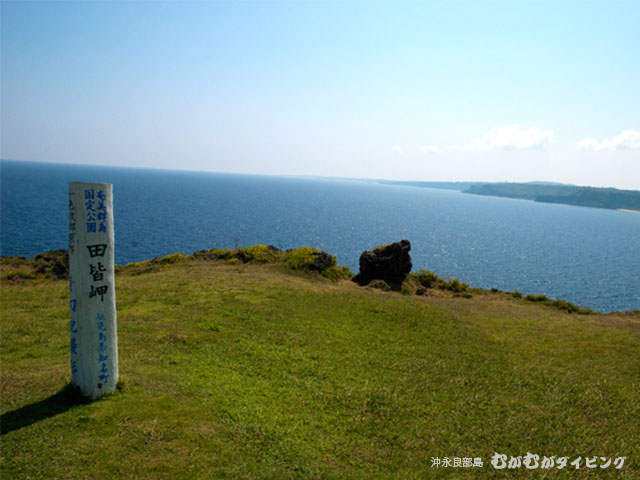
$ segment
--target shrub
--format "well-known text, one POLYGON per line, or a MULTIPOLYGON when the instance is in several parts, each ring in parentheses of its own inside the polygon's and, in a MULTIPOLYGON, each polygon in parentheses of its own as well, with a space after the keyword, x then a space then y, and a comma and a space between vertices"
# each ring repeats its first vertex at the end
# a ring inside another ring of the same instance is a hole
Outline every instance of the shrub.
POLYGON ((333 282, 337 282, 341 279, 348 280, 352 279, 354 275, 347 266, 332 266, 323 271, 321 275, 333 282))
POLYGON ((460 293, 468 291, 468 284, 461 282, 457 279, 454 279, 447 282, 444 282, 438 286, 442 289, 450 290, 455 293, 460 293))
POLYGON ((368 285, 369 287, 379 289, 385 291, 390 291, 391 287, 384 280, 378 279, 373 279, 368 285))
POLYGON ((411 295, 413 294, 413 290, 405 283, 403 283, 401 287, 400 292, 403 295, 411 295))
POLYGON ((272 263, 278 261, 280 254, 277 248, 260 244, 249 247, 242 247, 234 250, 226 249, 217 249, 203 250, 194 252, 193 256, 198 259, 229 260, 237 260, 233 263, 272 263))
POLYGON ((535 302, 543 302, 548 300, 549 299, 545 296, 547 295, 540 294, 536 295, 530 294, 526 296, 525 295, 525 300, 535 302))
POLYGON ((211 259, 226 259, 230 257, 233 252, 229 249, 213 249, 209 250, 203 250, 197 251, 193 253, 194 258, 211 259))
POLYGON ((230 257, 232 253, 233 252, 229 249, 212 249, 211 251, 210 249, 210 254, 215 258, 222 259, 226 259, 230 257))
POLYGON ((32 272, 30 272, 22 270, 16 270, 9 272, 7 275, 7 279, 10 280, 31 280, 36 279, 36 275, 32 272))
POLYGON ((181 253, 179 252, 177 253, 171 254, 161 258, 157 258, 152 260, 152 263, 165 265, 163 264, 174 264, 183 261, 185 256, 181 253))
POLYGON ((263 244, 260 244, 249 247, 243 247, 236 250, 233 254, 244 263, 254 262, 255 263, 268 263, 275 262, 279 256, 279 252, 263 244))
POLYGON ((330 259, 326 266, 332 267, 336 265, 336 258, 327 254, 321 250, 305 246, 294 249, 288 250, 283 253, 285 265, 294 270, 314 270, 321 271, 326 270, 319 263, 320 257, 324 258, 324 255, 328 255, 330 259))
POLYGON ((522 298, 522 293, 518 291, 515 291, 511 293, 511 296, 514 298, 522 298))
POLYGON ((466 298, 468 299, 473 297, 473 295, 471 293, 467 292, 464 292, 460 293, 455 293, 454 295, 455 297, 466 298))
POLYGON ((421 271, 409 274, 419 282, 422 287, 427 288, 434 288, 441 279, 435 274, 427 270, 419 270, 421 271))
POLYGON ((545 295, 540 294, 536 295, 528 295, 524 297, 526 301, 539 302, 545 305, 552 307, 571 313, 588 314, 592 312, 590 309, 580 307, 570 302, 562 300, 556 300, 547 298, 545 295))

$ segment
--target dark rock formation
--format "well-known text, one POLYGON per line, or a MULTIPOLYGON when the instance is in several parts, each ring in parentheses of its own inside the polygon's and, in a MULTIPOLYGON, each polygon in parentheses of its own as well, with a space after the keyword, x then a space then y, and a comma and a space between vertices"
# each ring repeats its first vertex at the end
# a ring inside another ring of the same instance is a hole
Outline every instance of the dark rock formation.
POLYGON ((312 253, 312 255, 314 258, 313 262, 310 264, 308 268, 315 271, 322 272, 331 266, 335 265, 335 258, 329 254, 323 251, 317 251, 312 253))
POLYGON ((0 263, 6 267, 5 272, 9 274, 4 278, 13 279, 40 279, 44 278, 53 279, 68 279, 69 275, 69 254, 65 249, 50 251, 36 255, 32 258, 26 258, 22 255, 16 257, 2 256, 0 259, 0 263))
POLYGON ((378 279, 383 280, 388 283, 401 283, 406 277, 411 270, 412 266, 411 258, 409 254, 411 247, 410 242, 406 239, 391 244, 380 246, 362 253, 359 260, 360 270, 353 280, 361 285, 365 285, 374 279, 378 279))
POLYGON ((59 250, 52 250, 34 257, 33 261, 36 273, 44 275, 46 277, 58 279, 68 279, 69 275, 69 255, 67 251, 63 249, 59 250))

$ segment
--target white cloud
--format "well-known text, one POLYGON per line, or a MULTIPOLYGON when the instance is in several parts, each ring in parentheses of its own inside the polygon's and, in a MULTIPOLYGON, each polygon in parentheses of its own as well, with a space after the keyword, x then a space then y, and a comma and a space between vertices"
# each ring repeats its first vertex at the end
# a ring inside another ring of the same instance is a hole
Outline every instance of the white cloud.
POLYGON ((440 150, 441 149, 437 147, 432 145, 427 145, 422 147, 421 146, 420 150, 425 153, 438 153, 440 150))
POLYGON ((403 154, 405 151, 404 147, 397 145, 392 148, 393 153, 398 154, 403 154))
POLYGON ((514 124, 500 128, 492 128, 481 138, 464 145, 456 145, 443 147, 439 147, 431 145, 421 147, 420 150, 425 153, 437 153, 449 150, 462 152, 479 151, 487 151, 496 149, 511 150, 541 150, 547 147, 551 142, 554 134, 549 130, 541 130, 537 128, 523 129, 518 124, 514 124))
POLYGON ((522 129, 518 123, 500 128, 492 128, 486 133, 482 139, 477 139, 462 149, 473 150, 482 150, 484 151, 496 149, 513 150, 540 150, 548 146, 553 137, 553 133, 549 130, 541 130, 535 127, 527 130, 522 129))
POLYGON ((633 130, 626 130, 610 139, 606 139, 601 142, 591 138, 586 138, 576 143, 577 147, 587 150, 599 151, 606 150, 640 150, 640 132, 633 130))

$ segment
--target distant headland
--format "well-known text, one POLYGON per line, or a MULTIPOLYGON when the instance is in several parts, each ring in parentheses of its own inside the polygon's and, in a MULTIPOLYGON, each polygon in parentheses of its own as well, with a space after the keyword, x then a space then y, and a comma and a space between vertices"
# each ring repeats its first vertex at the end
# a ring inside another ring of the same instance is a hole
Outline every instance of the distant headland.
POLYGON ((442 182, 398 181, 382 180, 378 183, 406 186, 455 190, 471 194, 531 200, 546 203, 556 203, 597 208, 601 208, 640 212, 640 190, 623 190, 612 188, 590 187, 571 185, 549 182, 509 183, 505 182, 497 183, 469 182, 442 182))

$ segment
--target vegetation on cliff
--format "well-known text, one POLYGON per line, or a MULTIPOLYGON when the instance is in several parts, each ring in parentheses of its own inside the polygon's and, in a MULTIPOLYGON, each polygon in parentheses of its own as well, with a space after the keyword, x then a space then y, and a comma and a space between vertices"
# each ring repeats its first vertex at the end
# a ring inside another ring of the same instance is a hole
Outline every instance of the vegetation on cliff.
POLYGON ((640 191, 609 188, 583 187, 570 185, 534 183, 479 183, 470 185, 463 193, 525 199, 532 200, 538 202, 567 204, 581 206, 612 209, 619 209, 640 210, 640 191))
MULTIPOLYGON (((229 264, 272 264, 287 271, 304 273, 315 272, 334 282, 342 280, 353 280, 364 286, 400 292, 405 295, 426 295, 429 289, 447 290, 465 298, 472 298, 473 294, 503 294, 510 295, 514 298, 522 298, 521 292, 503 292, 495 288, 488 291, 470 286, 454 278, 446 280, 427 270, 422 270, 405 275, 397 281, 377 277, 372 281, 372 277, 364 280, 353 274, 348 267, 338 265, 336 257, 316 248, 305 246, 284 251, 271 245, 258 244, 253 246, 233 249, 214 249, 197 251, 190 255, 179 253, 114 267, 116 272, 137 275, 158 271, 164 266, 192 260, 219 260, 229 264)), ((57 279, 68 279, 69 271, 69 256, 65 250, 55 250, 36 255, 34 258, 0 256, 0 279, 12 283, 19 283, 57 279)), ((541 303, 571 313, 589 314, 591 310, 563 300, 550 299, 543 295, 528 295, 523 299, 541 303)), ((393 244, 383 244, 362 253, 382 252, 393 244)), ((405 272, 411 270, 411 261, 408 252, 409 247, 405 247, 408 261, 401 261, 405 272)))

